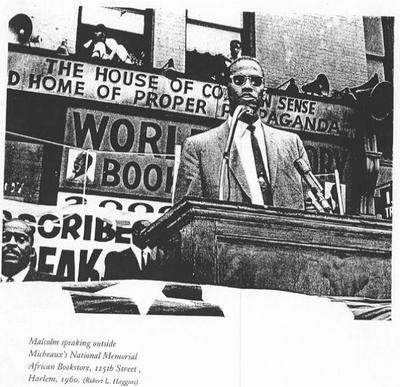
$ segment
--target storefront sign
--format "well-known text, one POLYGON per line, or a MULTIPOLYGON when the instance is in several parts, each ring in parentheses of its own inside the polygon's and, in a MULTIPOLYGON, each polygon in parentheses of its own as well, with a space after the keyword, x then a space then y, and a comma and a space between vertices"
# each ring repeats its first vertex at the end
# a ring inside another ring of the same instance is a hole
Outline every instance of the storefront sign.
POLYGON ((354 139, 355 135, 355 120, 354 110, 345 106, 324 102, 286 96, 282 96, 268 94, 264 106, 260 111, 260 115, 262 119, 266 124, 276 128, 293 130, 297 132, 311 132, 317 134, 354 139))
POLYGON ((181 144, 187 136, 209 129, 203 126, 131 116, 91 110, 70 108, 67 112, 65 135, 65 144, 70 145, 64 149, 62 163, 60 182, 60 188, 73 188, 79 192, 88 190, 92 193, 96 192, 105 195, 109 193, 171 199, 175 153, 175 146, 181 144), (88 161, 82 168, 86 168, 86 174, 76 174, 75 165, 81 157, 86 161, 82 148, 88 150, 88 161))
POLYGON ((65 137, 65 144, 81 148, 106 151, 120 152, 159 154, 168 154, 173 155, 175 146, 177 144, 181 145, 187 137, 209 129, 207 126, 187 123, 136 116, 119 114, 94 110, 74 108, 67 109, 65 137))
MULTIPOLYGON (((226 119, 229 113, 226 87, 216 84, 178 78, 171 79, 159 74, 149 73, 133 70, 117 68, 63 59, 52 58, 14 52, 10 52, 8 66, 8 87, 12 89, 40 93, 133 106, 142 108, 188 114, 203 117, 226 119)), ((311 100, 302 95, 297 98, 270 93, 265 94, 265 100, 260 115, 264 122, 273 127, 300 132, 310 132, 321 135, 351 138, 355 137, 356 117, 354 109, 334 103, 311 100)))
POLYGON ((221 86, 212 84, 179 78, 171 79, 159 74, 146 73, 141 71, 117 68, 63 59, 59 59, 14 52, 10 52, 8 64, 8 87, 12 89, 83 99, 93 100, 152 109, 191 114, 210 117, 214 116, 218 106, 223 100, 223 90, 221 86))

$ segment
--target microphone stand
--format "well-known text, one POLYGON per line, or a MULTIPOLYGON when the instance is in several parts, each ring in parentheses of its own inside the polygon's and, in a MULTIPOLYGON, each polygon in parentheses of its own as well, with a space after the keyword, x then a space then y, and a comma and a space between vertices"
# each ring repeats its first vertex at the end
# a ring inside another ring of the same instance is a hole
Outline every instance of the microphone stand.
POLYGON ((332 209, 328 202, 325 198, 323 194, 323 190, 321 185, 317 179, 311 171, 311 169, 307 163, 304 159, 300 158, 294 161, 294 166, 305 181, 311 190, 312 195, 310 197, 315 207, 319 213, 333 213, 332 209), (317 207, 314 203, 318 203, 317 207))
MULTIPOLYGON (((229 171, 230 151, 232 146, 234 135, 238 121, 240 117, 248 108, 242 105, 238 105, 234 111, 230 128, 227 140, 223 154, 223 158, 221 164, 219 176, 219 200, 224 200, 224 184, 225 176, 228 176, 229 180, 229 171)), ((228 179, 228 200, 230 195, 230 185, 228 179)))

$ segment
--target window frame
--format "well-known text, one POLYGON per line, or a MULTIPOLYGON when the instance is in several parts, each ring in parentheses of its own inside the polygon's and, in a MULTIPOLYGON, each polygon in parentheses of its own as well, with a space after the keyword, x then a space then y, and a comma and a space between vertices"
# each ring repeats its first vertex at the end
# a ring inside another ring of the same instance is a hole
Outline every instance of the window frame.
MULTIPOLYGON (((143 44, 145 55, 143 66, 139 67, 142 69, 150 69, 152 68, 154 53, 153 49, 154 31, 154 9, 151 8, 141 9, 130 7, 106 6, 98 4, 98 6, 106 9, 136 13, 144 16, 143 40, 143 44)), ((78 46, 80 42, 80 37, 82 34, 82 27, 90 24, 82 23, 82 14, 84 5, 80 5, 78 11, 78 19, 75 43, 76 41, 75 53, 78 53, 80 48, 78 46)), ((118 67, 125 67, 128 65, 124 63, 119 63, 109 62, 111 66, 118 67)), ((85 58, 85 61, 90 62, 90 59, 85 58)), ((108 61, 104 61, 104 65, 107 65, 108 61)), ((126 34, 127 33, 135 34, 126 30, 126 34)))
MULTIPOLYGON (((187 28, 188 24, 224 31, 230 32, 239 33, 242 46, 242 54, 244 55, 255 56, 256 49, 255 44, 255 12, 242 12, 242 26, 241 28, 213 22, 209 22, 202 20, 194 18, 189 17, 187 9, 186 11, 186 38, 185 57, 187 58, 187 28)), ((185 74, 189 73, 187 66, 187 60, 185 62, 185 74)))

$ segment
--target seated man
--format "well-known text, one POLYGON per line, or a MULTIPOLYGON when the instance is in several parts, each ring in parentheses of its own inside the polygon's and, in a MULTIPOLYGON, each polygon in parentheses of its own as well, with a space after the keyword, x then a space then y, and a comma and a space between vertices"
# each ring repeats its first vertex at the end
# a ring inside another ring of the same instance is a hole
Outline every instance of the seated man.
POLYGON ((116 60, 122 62, 131 64, 134 63, 133 59, 126 49, 123 45, 118 43, 115 39, 107 37, 106 32, 107 34, 106 27, 102 24, 98 24, 94 32, 94 37, 82 46, 92 51, 91 58, 97 58, 107 60, 116 60))
POLYGON ((238 105, 242 105, 249 108, 247 113, 238 122, 231 151, 229 177, 224 183, 224 192, 230 193, 223 199, 232 201, 292 208, 297 209, 304 209, 304 197, 302 180, 293 163, 297 158, 303 158, 308 164, 308 159, 302 142, 296 134, 270 127, 260 121, 258 113, 263 103, 264 85, 264 72, 259 62, 254 57, 242 56, 232 62, 228 70, 228 94, 230 106, 230 115, 226 121, 218 127, 186 139, 182 149, 180 165, 178 170, 174 202, 178 202, 185 196, 214 199, 219 199, 219 179, 221 162, 232 119, 232 115, 238 105))
POLYGON ((47 273, 42 273, 35 270, 34 266, 36 259, 36 255, 33 246, 34 237, 33 239, 34 230, 24 221, 17 219, 12 219, 5 222, 3 228, 2 265, 2 270, 1 281, 6 282, 41 281, 57 281, 57 277, 47 273))

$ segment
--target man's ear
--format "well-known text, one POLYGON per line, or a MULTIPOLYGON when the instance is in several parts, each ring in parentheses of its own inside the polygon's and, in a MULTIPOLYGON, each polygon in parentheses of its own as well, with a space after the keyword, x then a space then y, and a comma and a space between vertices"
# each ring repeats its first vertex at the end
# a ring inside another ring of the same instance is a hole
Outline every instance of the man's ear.
POLYGON ((229 98, 228 91, 228 87, 226 86, 223 90, 223 98, 224 100, 228 100, 229 98))
POLYGON ((36 267, 37 261, 37 256, 35 248, 32 245, 31 247, 31 251, 29 257, 29 265, 33 267, 36 267))
POLYGON ((265 88, 262 90, 262 101, 265 102, 267 98, 267 92, 265 88))

